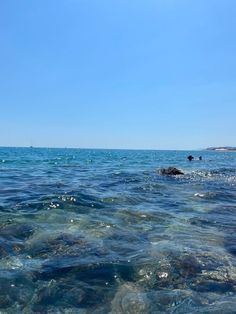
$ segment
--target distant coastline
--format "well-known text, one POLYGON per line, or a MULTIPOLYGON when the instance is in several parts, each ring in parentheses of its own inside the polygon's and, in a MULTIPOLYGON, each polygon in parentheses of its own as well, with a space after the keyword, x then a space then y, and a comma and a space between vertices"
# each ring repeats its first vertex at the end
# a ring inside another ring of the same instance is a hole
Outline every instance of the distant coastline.
POLYGON ((236 151, 236 147, 231 147, 226 146, 222 147, 210 147, 205 150, 216 151, 236 151))

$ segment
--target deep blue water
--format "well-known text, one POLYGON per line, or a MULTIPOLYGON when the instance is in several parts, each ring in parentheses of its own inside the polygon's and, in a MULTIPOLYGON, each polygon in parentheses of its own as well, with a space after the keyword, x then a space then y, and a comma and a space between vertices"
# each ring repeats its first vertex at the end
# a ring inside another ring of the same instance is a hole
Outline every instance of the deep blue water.
POLYGON ((145 313, 236 313, 236 152, 184 151, 147 151, 11 148, 0 148, 0 209, 1 213, 0 228, 0 313, 93 313, 98 314, 145 313), (185 173, 181 176, 162 176, 159 169, 170 166, 177 167, 185 173), (201 155, 204 159, 189 162, 186 158, 189 153, 197 157, 201 155))

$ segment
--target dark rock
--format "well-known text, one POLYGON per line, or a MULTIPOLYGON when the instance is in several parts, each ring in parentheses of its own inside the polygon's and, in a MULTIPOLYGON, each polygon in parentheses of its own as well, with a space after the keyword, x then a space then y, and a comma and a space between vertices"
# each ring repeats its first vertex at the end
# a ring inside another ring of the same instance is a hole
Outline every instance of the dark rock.
POLYGON ((118 263, 116 264, 111 262, 105 263, 99 263, 95 262, 89 264, 81 262, 80 256, 69 257, 65 257, 55 258, 47 261, 43 264, 40 272, 35 274, 38 280, 42 280, 57 279, 68 276, 73 276, 77 279, 84 282, 90 283, 96 281, 97 283, 101 282, 103 286, 104 281, 111 283, 114 283, 115 279, 115 275, 124 280, 132 281, 133 269, 131 263, 118 263))
POLYGON ((206 280, 208 281, 203 281, 194 286, 194 284, 190 287, 194 290, 198 292, 212 292, 219 293, 234 292, 234 287, 232 283, 228 282, 222 282, 214 281, 206 280))
POLYGON ((235 256, 236 256, 236 243, 235 239, 229 237, 225 239, 224 243, 225 247, 229 253, 235 256))
POLYGON ((1 295, 0 298, 0 307, 1 309, 6 308, 10 306, 11 306, 12 302, 12 301, 8 295, 1 295))
POLYGON ((31 241, 26 248, 26 252, 33 257, 48 258, 54 256, 54 257, 59 256, 64 256, 68 255, 72 256, 75 255, 84 254, 89 248, 89 244, 80 236, 63 233, 56 236, 48 237, 41 238, 40 241, 31 241))
POLYGON ((189 278, 195 277, 197 274, 201 272, 202 268, 200 264, 195 257, 190 255, 185 255, 187 256, 183 256, 178 260, 177 260, 175 265, 182 277, 189 278))
POLYGON ((174 167, 167 167, 169 168, 165 168, 161 169, 160 173, 163 175, 183 175, 184 173, 180 170, 174 167))
POLYGON ((27 224, 8 224, 10 225, 1 226, 0 229, 1 236, 6 239, 10 239, 11 240, 15 238, 19 240, 25 240, 31 236, 34 232, 34 230, 32 226, 27 224))
POLYGON ((6 257, 8 254, 7 249, 6 248, 1 245, 3 244, 0 244, 0 258, 6 257))
POLYGON ((79 306, 84 296, 84 293, 80 287, 76 287, 72 284, 71 284, 60 282, 58 284, 56 280, 52 280, 48 285, 41 288, 37 291, 37 295, 34 300, 34 304, 36 305, 36 308, 42 306, 49 305, 66 306, 67 303, 74 306, 79 306))

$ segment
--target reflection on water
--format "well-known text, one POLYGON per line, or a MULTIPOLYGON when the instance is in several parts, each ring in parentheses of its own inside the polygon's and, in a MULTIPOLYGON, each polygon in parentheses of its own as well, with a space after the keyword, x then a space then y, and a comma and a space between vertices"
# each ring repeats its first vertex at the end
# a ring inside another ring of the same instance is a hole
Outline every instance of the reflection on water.
POLYGON ((236 153, 194 152, 203 156, 203 160, 190 162, 185 159, 189 152, 153 151, 141 151, 53 149, 8 149, 0 148, 0 208, 1 212, 0 233, 0 313, 136 313, 232 313, 236 307, 236 166, 236 153), (174 165, 186 174, 182 176, 161 176, 159 169, 174 165))

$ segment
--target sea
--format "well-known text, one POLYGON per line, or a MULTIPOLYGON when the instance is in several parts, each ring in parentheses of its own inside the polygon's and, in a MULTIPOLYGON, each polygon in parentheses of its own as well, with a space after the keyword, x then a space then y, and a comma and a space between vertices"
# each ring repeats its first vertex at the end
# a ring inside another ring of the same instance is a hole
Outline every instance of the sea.
POLYGON ((212 313, 236 313, 236 152, 193 151, 122 150, 62 149, 37 148, 0 148, 0 313, 40 313, 95 314, 212 313), (176 167, 182 171, 184 175, 162 175, 161 168, 176 167), (193 162, 186 159, 189 154, 194 156, 193 162))

